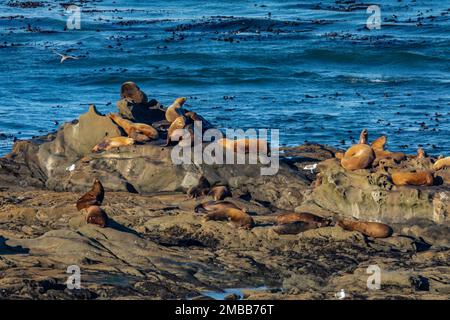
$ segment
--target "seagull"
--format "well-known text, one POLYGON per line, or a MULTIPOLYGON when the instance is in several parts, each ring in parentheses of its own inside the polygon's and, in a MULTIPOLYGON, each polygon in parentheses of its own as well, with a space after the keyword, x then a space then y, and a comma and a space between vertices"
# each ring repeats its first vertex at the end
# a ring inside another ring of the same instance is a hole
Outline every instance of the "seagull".
POLYGON ((341 289, 341 291, 335 294, 336 298, 340 299, 340 300, 344 299, 346 295, 344 289, 341 289))
POLYGON ((312 174, 313 172, 317 167, 317 163, 314 164, 307 165, 302 169, 306 170, 310 170, 312 174))
POLYGON ((76 57, 62 54, 55 51, 53 52, 61 57, 60 63, 63 63, 65 60, 72 59, 78 60, 80 58, 76 57))

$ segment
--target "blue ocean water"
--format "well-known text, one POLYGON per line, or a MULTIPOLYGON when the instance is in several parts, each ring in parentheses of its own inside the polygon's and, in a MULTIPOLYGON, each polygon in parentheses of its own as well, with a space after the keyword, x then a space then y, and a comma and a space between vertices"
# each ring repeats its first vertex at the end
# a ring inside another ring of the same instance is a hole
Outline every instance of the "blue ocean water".
POLYGON ((322 143, 344 148, 356 141, 362 128, 369 129, 370 139, 382 134, 388 135, 388 149, 414 153, 420 145, 431 154, 450 154, 450 5, 447 1, 396 0, 379 2, 382 24, 379 30, 366 29, 367 7, 373 3, 348 0, 326 1, 248 1, 244 0, 210 1, 185 0, 175 1, 102 0, 69 2, 81 6, 80 30, 65 30, 68 1, 36 1, 0 0, 0 94, 3 98, 0 107, 0 154, 8 153, 14 138, 23 139, 55 130, 61 123, 77 118, 92 102, 103 113, 115 111, 121 82, 133 80, 150 96, 167 105, 178 96, 188 96, 189 108, 199 113, 221 128, 264 128, 279 129, 282 145, 297 145, 306 141, 322 143), (80 57, 61 64, 54 51, 80 57))

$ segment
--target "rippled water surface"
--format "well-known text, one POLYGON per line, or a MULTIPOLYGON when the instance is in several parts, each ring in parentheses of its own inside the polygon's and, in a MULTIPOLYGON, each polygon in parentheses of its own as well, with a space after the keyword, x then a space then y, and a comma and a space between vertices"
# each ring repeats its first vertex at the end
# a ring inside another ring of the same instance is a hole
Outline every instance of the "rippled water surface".
POLYGON ((81 30, 65 30, 67 1, 38 1, 32 2, 0 0, 0 93, 2 100, 0 107, 0 155, 8 152, 14 138, 22 139, 52 131, 63 122, 76 118, 93 102, 103 113, 115 111, 120 83, 129 80, 137 82, 146 93, 166 105, 179 96, 189 96, 189 108, 197 111, 219 127, 280 129, 282 144, 293 145, 309 141, 329 144, 338 147, 348 147, 364 127, 369 129, 371 137, 387 133, 389 149, 413 152, 421 145, 432 154, 450 153, 450 4, 445 1, 380 1, 382 25, 380 30, 368 30, 365 26, 369 4, 356 1, 197 1, 193 0, 169 1, 107 0, 72 2, 81 6, 81 30), (80 58, 61 63, 54 51, 71 54, 80 58))

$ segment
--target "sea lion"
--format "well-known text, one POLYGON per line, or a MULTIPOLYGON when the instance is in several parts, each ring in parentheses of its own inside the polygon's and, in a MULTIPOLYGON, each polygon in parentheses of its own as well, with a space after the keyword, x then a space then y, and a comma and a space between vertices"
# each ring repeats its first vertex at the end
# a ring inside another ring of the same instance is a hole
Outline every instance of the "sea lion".
POLYGON ((126 82, 122 84, 121 89, 121 93, 120 95, 122 99, 126 98, 130 98, 132 100, 136 103, 140 104, 141 103, 145 103, 147 102, 147 98, 146 94, 142 91, 140 89, 134 82, 126 82))
MULTIPOLYGON (((173 121, 168 129, 167 135, 166 146, 170 146, 171 145, 173 141, 172 140, 174 134, 177 129, 184 129, 186 126, 186 118, 183 116, 179 116, 173 121)), ((179 141, 183 140, 182 139, 181 135, 178 140, 179 141)))
POLYGON ((444 168, 450 167, 450 157, 446 157, 438 160, 433 164, 433 170, 440 170, 444 168))
POLYGON ((251 229, 255 225, 254 221, 250 215, 241 210, 233 208, 225 208, 219 209, 214 211, 208 212, 204 219, 209 220, 226 220, 230 221, 237 227, 247 229, 251 229))
POLYGON ((231 208, 241 210, 245 212, 246 212, 246 210, 239 207, 235 204, 231 202, 227 201, 207 201, 209 202, 205 202, 198 205, 194 208, 194 212, 199 213, 204 213, 231 208))
POLYGON ((158 139, 158 131, 150 125, 142 123, 134 123, 128 120, 123 118, 116 114, 109 114, 109 117, 119 126, 126 132, 129 137, 133 138, 138 141, 135 137, 139 134, 145 135, 147 137, 151 139, 158 139))
POLYGON ((232 195, 227 186, 215 186, 209 191, 208 195, 213 197, 215 201, 223 200, 227 197, 232 197, 232 195))
POLYGON ((269 145, 267 141, 263 139, 245 138, 233 140, 235 139, 220 138, 217 142, 219 144, 225 149, 231 150, 236 153, 250 153, 250 151, 256 151, 256 152, 268 155, 270 151, 269 145))
POLYGON ((92 186, 90 190, 86 193, 77 201, 76 206, 78 211, 89 207, 90 206, 98 206, 102 204, 104 197, 104 189, 99 179, 95 179, 92 186))
POLYGON ((177 118, 184 115, 183 110, 181 109, 184 103, 186 102, 187 98, 183 97, 179 97, 168 107, 165 113, 166 120, 171 123, 177 118))
POLYGON ((367 236, 375 238, 386 238, 392 235, 393 231, 391 227, 385 224, 376 222, 370 222, 356 221, 344 220, 340 219, 342 220, 338 220, 337 224, 345 230, 352 231, 357 231, 367 236))
POLYGON ((428 156, 427 155, 423 148, 418 148, 417 153, 417 154, 416 158, 419 159, 424 159, 428 156))
POLYGON ((385 136, 381 136, 372 142, 372 148, 375 154, 375 159, 374 164, 378 164, 378 162, 382 159, 392 158, 394 161, 399 162, 405 159, 406 157, 405 153, 399 152, 392 152, 385 150, 385 146, 387 141, 387 137, 385 136))
POLYGON ((353 171, 351 170, 365 169, 371 166, 375 158, 375 154, 370 146, 366 144, 356 144, 351 147, 345 152, 344 156, 341 160, 341 164, 344 169, 353 171))
POLYGON ((360 136, 358 144, 368 144, 368 131, 367 129, 363 129, 360 134, 360 136))
POLYGON ((293 234, 297 234, 308 230, 315 229, 319 227, 316 223, 303 221, 293 221, 295 222, 280 224, 272 228, 274 232, 280 235, 293 234))
POLYGON ((194 186, 189 188, 186 192, 189 198, 196 198, 202 196, 206 196, 208 193, 210 189, 210 184, 208 180, 202 175, 199 179, 198 183, 194 186))
POLYGON ((427 171, 419 171, 415 172, 400 172, 392 173, 391 178, 393 183, 397 186, 404 186, 408 185, 419 186, 429 186, 433 185, 434 179, 433 174, 427 171))
POLYGON ((335 158, 339 160, 340 160, 344 157, 344 153, 342 152, 336 152, 335 154, 335 158))
POLYGON ((105 212, 98 206, 89 206, 87 209, 87 216, 86 220, 88 224, 94 224, 99 226, 103 228, 104 226, 105 228, 106 224, 108 218, 105 212))
POLYGON ((309 223, 313 223, 317 225, 318 227, 329 226, 331 222, 331 220, 322 217, 306 212, 302 212, 300 213, 287 213, 279 215, 276 218, 276 223, 280 225, 283 224, 287 224, 295 222, 301 221, 309 223))
POLYGON ((92 151, 94 152, 98 152, 110 150, 114 148, 117 148, 123 146, 127 146, 135 144, 135 140, 133 138, 125 137, 114 137, 112 138, 107 138, 103 139, 100 143, 93 147, 92 151))

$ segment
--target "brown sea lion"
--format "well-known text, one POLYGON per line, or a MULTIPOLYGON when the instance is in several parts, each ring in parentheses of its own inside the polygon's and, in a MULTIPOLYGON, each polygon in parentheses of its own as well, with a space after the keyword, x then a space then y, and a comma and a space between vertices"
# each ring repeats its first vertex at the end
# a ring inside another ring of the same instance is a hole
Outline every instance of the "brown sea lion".
POLYGON ((358 144, 368 144, 368 131, 367 129, 363 129, 360 134, 360 136, 358 144))
POLYGON ((419 159, 424 159, 428 156, 427 155, 423 148, 418 148, 417 153, 417 154, 416 158, 419 159))
POLYGON ((108 218, 105 212, 98 206, 91 206, 87 208, 87 215, 86 220, 88 224, 94 224, 99 226, 103 228, 104 226, 105 228, 106 224, 108 218))
POLYGON ((256 151, 256 152, 268 155, 270 151, 269 145, 267 141, 263 139, 246 138, 238 139, 234 140, 225 138, 221 138, 216 142, 221 145, 226 149, 231 150, 236 153, 250 153, 250 151, 256 151))
POLYGON ((226 201, 207 201, 209 202, 202 203, 198 205, 193 210, 197 213, 204 213, 231 208, 241 210, 245 212, 247 210, 243 209, 242 209, 232 202, 226 201))
POLYGON ((146 103, 147 101, 147 97, 144 92, 142 92, 138 86, 133 82, 126 82, 122 84, 121 89, 121 93, 120 95, 122 99, 125 98, 129 98, 133 100, 134 102, 139 104, 142 103, 146 103))
POLYGON ((306 212, 302 212, 300 213, 289 213, 278 215, 276 218, 276 223, 279 224, 287 224, 295 222, 300 221, 317 224, 318 227, 329 226, 331 222, 331 220, 306 212))
POLYGON ((166 120, 171 123, 177 118, 184 115, 183 110, 181 109, 184 103, 186 102, 187 98, 183 97, 179 97, 168 107, 165 113, 166 120))
POLYGON ((199 179, 198 183, 194 186, 189 188, 186 192, 189 198, 196 198, 202 196, 206 196, 208 193, 210 189, 210 184, 208 180, 202 175, 199 179))
POLYGON ((141 134, 151 139, 158 139, 158 131, 150 125, 141 123, 134 123, 128 120, 123 118, 116 114, 109 114, 109 117, 119 126, 126 132, 129 137, 133 138, 133 135, 141 134))
MULTIPOLYGON (((179 116, 173 121, 168 129, 167 135, 166 146, 167 146, 171 145, 173 141, 172 139, 174 134, 177 129, 184 129, 186 126, 186 118, 183 116, 179 116)), ((182 137, 179 137, 178 141, 182 141, 182 137)))
POLYGON ((348 170, 352 170, 365 169, 370 167, 375 159, 375 155, 372 149, 369 145, 365 144, 356 144, 351 147, 345 152, 344 156, 341 160, 341 164, 344 169, 348 170))
POLYGON ((104 190, 103 186, 100 181, 101 180, 95 179, 93 185, 90 190, 86 193, 77 201, 76 206, 78 210, 79 211, 87 208, 90 206, 98 206, 102 204, 104 197, 104 190))
POLYGON ((393 182, 396 186, 404 186, 408 185, 419 186, 429 186, 433 185, 434 179, 433 174, 427 171, 419 171, 415 172, 400 172, 392 173, 391 178, 393 182))
POLYGON ((227 220, 232 222, 236 227, 240 227, 246 229, 251 229, 255 225, 254 221, 250 215, 241 210, 233 208, 225 208, 219 209, 214 211, 208 212, 204 219, 209 220, 227 220))
POLYGON ((391 236, 393 232, 392 228, 386 224, 375 222, 352 221, 348 220, 340 220, 336 223, 345 230, 352 231, 357 231, 367 236, 375 238, 385 238, 391 236))
POLYGON ((433 170, 441 170, 441 169, 450 167, 450 157, 446 157, 438 160, 433 164, 433 170))
POLYGON ((274 232, 281 235, 292 234, 297 234, 308 230, 315 229, 319 227, 318 224, 312 222, 302 221, 293 221, 295 222, 280 224, 272 228, 274 232))
POLYGON ((335 158, 340 160, 344 157, 344 153, 342 152, 336 152, 335 154, 335 158))
POLYGON ((208 194, 208 195, 213 197, 215 201, 223 200, 227 197, 232 197, 232 195, 227 186, 216 186, 212 188, 211 188, 208 194))
POLYGON ((92 151, 94 152, 98 152, 110 150, 114 148, 117 148, 123 146, 127 146, 135 144, 135 140, 131 138, 127 137, 114 137, 112 138, 107 138, 103 139, 100 143, 93 147, 92 151))
POLYGON ((387 137, 386 136, 382 136, 373 141, 372 144, 372 148, 375 154, 376 159, 375 160, 375 164, 379 164, 378 163, 381 159, 385 159, 390 158, 397 162, 399 162, 405 159, 406 157, 407 156, 403 153, 399 152, 392 152, 385 150, 385 146, 387 141, 387 137))

